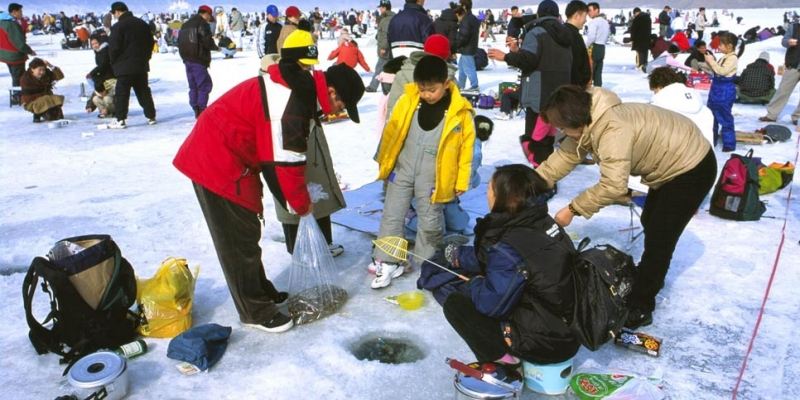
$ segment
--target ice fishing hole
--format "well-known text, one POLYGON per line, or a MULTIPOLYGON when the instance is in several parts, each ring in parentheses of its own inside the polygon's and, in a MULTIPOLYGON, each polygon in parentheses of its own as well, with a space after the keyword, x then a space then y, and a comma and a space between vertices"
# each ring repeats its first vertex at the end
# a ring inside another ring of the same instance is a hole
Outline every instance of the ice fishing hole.
POLYGON ((377 361, 387 364, 395 364, 412 363, 425 358, 425 354, 422 349, 409 339, 393 337, 383 334, 377 334, 373 333, 365 336, 359 339, 352 344, 350 350, 353 355, 359 360, 377 361))

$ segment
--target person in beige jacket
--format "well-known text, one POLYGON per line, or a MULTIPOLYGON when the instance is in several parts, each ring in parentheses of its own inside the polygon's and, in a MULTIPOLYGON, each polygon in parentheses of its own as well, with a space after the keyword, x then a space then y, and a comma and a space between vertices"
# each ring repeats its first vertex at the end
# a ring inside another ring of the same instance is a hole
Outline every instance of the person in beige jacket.
POLYGON ((681 234, 711 188, 716 177, 717 165, 713 150, 695 123, 680 114, 649 104, 623 103, 615 93, 602 88, 583 89, 574 85, 565 85, 556 90, 542 111, 543 120, 560 129, 566 136, 559 149, 535 170, 552 186, 572 171, 589 154, 598 162, 601 176, 599 182, 581 193, 555 215, 555 221, 562 227, 569 225, 575 216, 590 218, 604 207, 625 199, 628 195, 628 176, 641 176, 642 183, 650 187, 641 217, 644 234, 644 251, 637 269, 635 284, 628 300, 631 310, 626 326, 633 329, 650 324, 655 306, 655 296, 663 286, 671 258, 681 234))

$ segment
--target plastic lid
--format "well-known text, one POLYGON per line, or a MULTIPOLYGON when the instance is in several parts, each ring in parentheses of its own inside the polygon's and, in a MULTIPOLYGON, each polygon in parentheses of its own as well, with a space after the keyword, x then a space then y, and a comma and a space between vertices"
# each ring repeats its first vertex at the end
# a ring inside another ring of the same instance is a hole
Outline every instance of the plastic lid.
POLYGON ((122 357, 113 352, 103 351, 90 354, 82 358, 73 365, 68 374, 68 382, 73 387, 86 389, 104 386, 112 382, 120 376, 126 370, 126 360, 122 357))

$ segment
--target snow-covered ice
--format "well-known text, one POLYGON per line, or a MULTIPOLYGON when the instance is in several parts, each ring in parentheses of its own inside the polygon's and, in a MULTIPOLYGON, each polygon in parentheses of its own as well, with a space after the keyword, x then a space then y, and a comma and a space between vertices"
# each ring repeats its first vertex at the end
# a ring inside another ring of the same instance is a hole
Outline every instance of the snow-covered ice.
MULTIPOLYGON (((339 280, 352 296, 341 313, 279 335, 241 328, 189 180, 172 167, 171 160, 194 123, 182 64, 176 54, 155 54, 151 63, 152 90, 158 113, 158 126, 147 126, 139 105, 132 99, 128 130, 97 130, 98 118, 84 113, 78 87, 94 64, 91 51, 61 51, 56 37, 28 37, 33 48, 67 74, 55 91, 67 96, 64 114, 74 122, 60 129, 48 129, 47 124, 31 124, 31 115, 18 108, 7 108, 7 92, 0 93, 0 273, 0 351, 0 397, 12 399, 51 399, 66 392, 56 355, 37 356, 29 342, 20 293, 24 274, 33 256, 42 255, 60 238, 91 233, 110 233, 140 277, 150 277, 164 258, 178 255, 201 267, 194 300, 194 324, 214 322, 235 328, 226 355, 210 372, 183 378, 166 355, 168 340, 146 339, 152 350, 129 363, 132 398, 269 398, 443 399, 453 397, 452 372, 444 363, 445 356, 472 361, 469 349, 450 327, 432 296, 420 311, 406 312, 381 298, 414 288, 416 273, 397 279, 387 290, 369 290, 370 236, 334 226, 334 239, 345 246, 346 254, 336 259, 339 280), (390 365, 358 360, 350 354, 350 346, 363 336, 374 332, 415 341, 427 356, 414 364, 390 365)), ((786 210, 788 188, 765 197, 769 210, 760 222, 731 222, 711 216, 704 207, 688 226, 676 250, 649 333, 665 338, 661 358, 652 358, 609 345, 594 353, 583 350, 576 357, 576 366, 586 363, 648 375, 663 370, 667 396, 673 399, 713 399, 730 397, 741 367, 776 256, 785 215, 788 219, 785 243, 761 326, 739 390, 740 399, 795 399, 800 370, 797 342, 800 277, 797 272, 800 207, 795 199, 786 210)), ((346 122, 325 126, 337 172, 353 189, 374 180, 377 170, 371 158, 377 142, 377 94, 366 93, 360 104, 361 125, 346 122)), ((578 219, 567 230, 576 238, 586 236, 630 249, 636 260, 641 254, 642 240, 628 248, 629 209, 612 205, 589 221, 578 219)), ((626 101, 647 101, 650 96, 645 75, 632 70, 634 55, 627 47, 608 47, 603 81, 626 101)), ((523 120, 497 121, 495 133, 484 149, 484 173, 492 166, 525 161, 516 139, 522 130, 523 120)), ((247 77, 256 75, 259 64, 253 49, 226 61, 215 53, 210 72, 214 80, 212 100, 247 77)), ((270 239, 280 231, 271 201, 266 200, 263 247, 266 273, 280 287, 287 285, 290 260, 283 244, 270 239)), ((583 166, 559 184, 559 194, 549 203, 555 211, 598 178, 596 167, 583 166)), ((722 17, 723 26, 741 33, 752 25, 773 26, 781 23, 781 10, 736 10, 736 15, 744 15, 749 25, 734 26, 722 17)), ((753 147, 765 162, 796 160, 796 133, 791 142, 753 147)), ((740 71, 762 51, 769 51, 774 66, 782 62, 784 52, 778 37, 749 46, 740 62, 740 71)), ((499 82, 514 80, 515 74, 498 62, 479 74, 482 90, 496 89, 499 82)), ((763 107, 734 105, 737 130, 760 128, 757 118, 765 113, 763 107)), ((374 38, 358 40, 371 66, 376 61, 374 38)), ((319 52, 326 57, 336 42, 322 39, 319 52)), ((799 98, 796 89, 783 116, 783 124, 799 98)), ((6 68, 1 68, 0 81, 5 89, 10 79, 6 68)), ((717 153, 720 168, 728 157, 717 153)), ((43 311, 46 303, 40 298, 36 305, 43 311)))

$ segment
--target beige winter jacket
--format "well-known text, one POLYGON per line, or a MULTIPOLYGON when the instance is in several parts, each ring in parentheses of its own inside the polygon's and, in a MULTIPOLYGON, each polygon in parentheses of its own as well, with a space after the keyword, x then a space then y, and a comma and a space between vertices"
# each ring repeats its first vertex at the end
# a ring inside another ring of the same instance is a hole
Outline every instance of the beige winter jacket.
POLYGON ((655 189, 676 177, 694 168, 703 159, 710 149, 710 144, 703 136, 699 128, 689 119, 677 113, 649 104, 623 103, 615 93, 601 88, 588 89, 592 96, 592 123, 584 129, 582 136, 578 141, 568 137, 561 143, 561 147, 536 169, 551 186, 569 173, 578 165, 587 153, 591 153, 600 166, 600 181, 577 196, 571 203, 582 216, 589 218, 601 209, 626 195, 629 175, 641 176, 643 184, 655 189))

